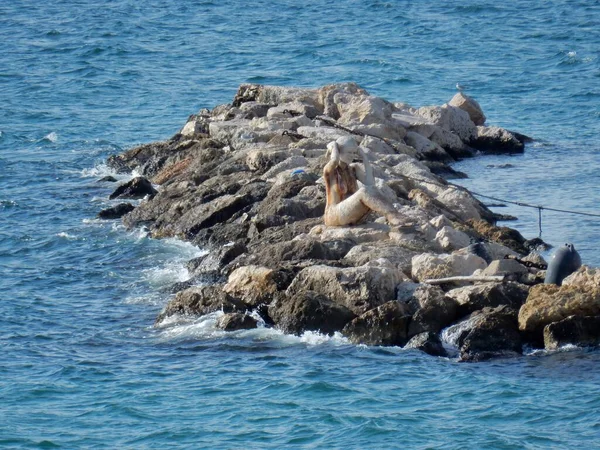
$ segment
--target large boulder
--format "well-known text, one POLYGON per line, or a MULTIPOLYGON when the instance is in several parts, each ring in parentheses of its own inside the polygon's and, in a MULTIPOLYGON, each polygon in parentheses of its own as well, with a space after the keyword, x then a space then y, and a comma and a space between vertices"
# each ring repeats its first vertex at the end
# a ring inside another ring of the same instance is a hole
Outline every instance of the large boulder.
MULTIPOLYGON (((432 332, 437 333, 450 324, 457 318, 458 304, 453 298, 445 296, 443 291, 437 286, 433 286, 425 284, 418 284, 408 298, 408 304, 414 312, 409 326, 408 333, 409 338, 424 332, 432 332)), ((400 289, 403 284, 398 288, 398 297, 402 294, 400 289)))
POLYGON ((356 316, 347 308, 330 300, 325 296, 312 291, 302 291, 289 296, 280 296, 268 307, 268 314, 278 328, 287 333, 299 335, 306 331, 315 331, 330 335, 340 330, 356 316))
POLYGON ((314 291, 325 296, 333 301, 350 309, 354 314, 359 315, 382 304, 395 298, 395 289, 397 284, 406 278, 400 270, 391 266, 365 266, 340 269, 323 265, 317 265, 301 270, 288 288, 287 295, 291 297, 297 293, 305 291, 314 291))
POLYGON ((391 241, 387 240, 383 241, 361 244, 354 246, 345 254, 344 261, 354 266, 360 266, 373 261, 383 258, 389 261, 407 275, 411 274, 411 262, 412 258, 417 252, 397 245, 391 241))
POLYGON ((421 281, 428 279, 436 279, 457 276, 465 276, 472 275, 475 270, 487 268, 487 263, 481 257, 471 254, 462 255, 456 254, 445 254, 423 253, 412 258, 412 278, 416 280, 421 281))
POLYGON ((548 350, 555 350, 566 345, 575 345, 581 347, 595 346, 600 345, 600 316, 570 316, 562 320, 549 324, 544 327, 544 347, 548 350))
POLYGON ((175 297, 171 300, 157 318, 156 323, 158 324, 166 318, 176 314, 194 316, 202 316, 216 311, 231 312, 241 312, 246 311, 248 307, 242 302, 224 292, 221 285, 212 285, 210 286, 194 286, 182 291, 178 292, 175 297))
POLYGON ((425 119, 430 123, 438 126, 448 131, 453 132, 464 142, 468 143, 477 137, 477 127, 471 120, 468 113, 457 107, 445 104, 441 106, 430 106, 422 107, 417 110, 417 114, 425 119))
POLYGON ((562 286, 551 284, 543 284, 534 286, 530 289, 528 298, 519 311, 519 326, 529 339, 539 345, 542 341, 544 327, 554 322, 558 322, 570 316, 595 316, 600 315, 600 287, 597 282, 597 270, 590 270, 584 266, 578 271, 565 279, 562 286))
POLYGON ((407 341, 407 337, 408 325, 411 317, 405 304, 393 300, 368 311, 357 317, 345 326, 342 332, 350 341, 356 344, 387 346, 403 346, 407 341))
POLYGON ((448 103, 448 105, 459 108, 467 113, 474 124, 478 126, 485 125, 486 117, 479 103, 472 98, 461 92, 458 92, 448 103))
POLYGON ((207 254, 191 260, 187 263, 187 270, 194 276, 200 276, 208 278, 218 278, 222 269, 237 257, 247 251, 246 245, 241 240, 230 244, 224 245, 208 253, 207 254))
POLYGON ((514 134, 509 131, 499 127, 489 127, 477 126, 476 138, 470 143, 476 149, 490 153, 524 153, 524 145, 514 134))
POLYGON ((485 283, 461 287, 448 291, 445 295, 455 300, 458 305, 459 315, 465 315, 485 307, 496 307, 502 305, 507 305, 516 310, 520 308, 527 298, 529 289, 527 286, 514 282, 496 283, 498 282, 489 282, 485 283))
POLYGON ((322 241, 327 241, 347 239, 351 240, 357 244, 372 242, 376 242, 389 239, 390 228, 388 225, 380 223, 366 223, 358 225, 343 227, 328 227, 324 225, 319 225, 310 230, 309 235, 317 237, 322 241))
POLYGON ((451 336, 451 343, 457 346, 460 351, 460 360, 465 361, 480 361, 496 357, 514 356, 522 353, 522 343, 517 322, 517 311, 504 305, 494 308, 486 308, 476 311, 459 323, 447 329, 444 333, 446 337, 451 336))
POLYGON ((258 307, 259 305, 268 304, 272 301, 274 294, 279 290, 281 274, 277 271, 261 266, 250 265, 237 268, 230 274, 227 282, 223 287, 224 292, 240 300, 245 304, 252 308, 258 307))

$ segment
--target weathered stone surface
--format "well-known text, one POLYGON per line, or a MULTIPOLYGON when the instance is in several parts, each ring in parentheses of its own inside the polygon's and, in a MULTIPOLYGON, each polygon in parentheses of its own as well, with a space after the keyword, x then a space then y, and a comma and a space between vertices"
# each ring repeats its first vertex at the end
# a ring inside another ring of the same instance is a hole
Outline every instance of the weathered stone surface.
POLYGON ((397 284, 405 278, 400 270, 388 267, 365 266, 341 269, 323 265, 316 265, 302 270, 287 289, 288 296, 292 296, 297 293, 309 290, 324 295, 338 304, 345 306, 355 314, 359 315, 382 304, 395 298, 395 289, 397 284))
POLYGON ((390 226, 379 223, 367 223, 364 224, 346 227, 327 227, 321 224, 310 230, 309 235, 317 237, 324 241, 347 239, 351 240, 357 244, 379 241, 389 239, 390 226))
POLYGON ((419 156, 436 161, 452 161, 453 159, 441 146, 425 137, 423 135, 410 131, 405 135, 405 142, 416 150, 419 156))
POLYGON ((119 186, 109 197, 109 199, 122 198, 138 199, 147 196, 147 195, 151 197, 156 195, 157 191, 147 179, 142 177, 137 177, 124 184, 119 186))
POLYGON ((101 210, 98 214, 97 217, 101 219, 115 219, 120 218, 131 211, 136 208, 130 203, 120 203, 118 205, 101 210))
POLYGON ((531 288, 526 302, 519 311, 519 324, 520 330, 526 333, 527 338, 535 343, 540 344, 542 340, 544 327, 554 322, 558 322, 572 315, 579 316, 595 316, 600 315, 600 288, 592 282, 585 282, 591 279, 578 272, 572 276, 580 275, 582 283, 559 286, 552 284, 535 285, 531 288))
POLYGON ((549 324, 544 327, 544 345, 547 350, 556 350, 566 345, 575 345, 581 347, 595 346, 600 345, 600 316, 570 316, 562 320, 549 324))
POLYGON ((222 290, 223 285, 213 285, 209 286, 195 286, 177 293, 175 297, 169 302, 165 308, 159 315, 156 320, 157 324, 168 317, 177 314, 196 316, 200 316, 221 310, 225 312, 232 312, 236 311, 241 312, 247 310, 247 306, 242 302, 232 297, 222 290))
POLYGON ((487 268, 482 271, 481 276, 496 276, 503 275, 512 280, 515 281, 525 274, 529 274, 527 267, 512 259, 502 259, 498 260, 495 260, 490 263, 487 268))
POLYGON ((458 305, 458 311, 460 316, 466 315, 477 310, 483 309, 485 307, 496 307, 502 305, 507 305, 518 311, 527 298, 529 290, 527 286, 514 282, 488 282, 470 286, 466 286, 453 289, 447 292, 446 296, 455 300, 458 305))
POLYGON ((332 301, 326 296, 310 290, 305 290, 289 296, 279 296, 269 307, 268 312, 276 326, 285 332, 299 335, 306 331, 316 331, 330 335, 340 330, 356 316, 346 307, 332 301))
POLYGON ((480 126, 485 124, 486 117, 482 109, 477 101, 463 93, 459 92, 452 98, 448 104, 455 107, 459 108, 467 112, 471 120, 475 125, 480 126))
POLYGON ((430 331, 437 333, 454 321, 457 317, 458 306, 456 301, 450 297, 446 297, 440 287, 423 284, 418 284, 408 299, 408 304, 414 312, 409 327, 408 336, 411 337, 421 333, 430 331))
POLYGON ((460 360, 465 361, 481 361, 496 357, 514 356, 522 353, 522 342, 518 327, 516 310, 504 305, 496 308, 486 308, 476 311, 462 321, 446 330, 444 335, 452 337, 452 343, 460 349, 460 360))
POLYGON ((523 153, 524 149, 524 144, 516 138, 514 134, 507 130, 497 127, 488 127, 478 126, 476 138, 471 143, 472 146, 480 150, 491 153, 523 153))
POLYGON ((507 227, 501 227, 495 226, 483 220, 467 220, 467 224, 483 237, 501 244, 521 254, 528 254, 529 250, 525 247, 526 240, 518 231, 507 227))
POLYGON ((445 252, 455 250, 466 247, 470 245, 471 239, 467 234, 457 230, 450 226, 445 226, 438 231, 435 237, 435 241, 439 244, 442 250, 447 251, 445 252))
POLYGON ((385 241, 381 242, 377 242, 357 245, 347 252, 344 258, 345 261, 354 266, 361 266, 371 261, 374 261, 380 258, 385 258, 398 268, 405 274, 409 275, 411 272, 411 263, 412 257, 416 255, 416 251, 401 247, 390 241, 385 241))
POLYGON ((252 254, 249 254, 245 261, 248 264, 258 265, 274 269, 282 265, 282 263, 287 261, 310 260, 332 260, 339 259, 340 255, 334 251, 332 251, 324 244, 314 239, 307 238, 307 239, 279 242, 262 246, 253 250, 252 254))
POLYGON ((472 254, 463 255, 451 254, 441 254, 423 253, 412 258, 412 278, 421 281, 427 279, 435 279, 456 276, 461 276, 472 275, 475 270, 484 269, 487 265, 484 259, 472 254))
POLYGON ((266 304, 270 303, 275 293, 279 290, 278 281, 278 272, 265 267, 251 265, 241 267, 235 270, 230 274, 227 282, 223 287, 224 292, 240 300, 247 305, 251 307, 256 307, 262 304, 266 304))
POLYGON ((406 305, 394 300, 386 303, 364 313, 347 324, 341 332, 353 343, 358 344, 388 346, 403 346, 407 341, 407 331, 411 316, 408 312, 406 305))
POLYGON ((252 329, 257 328, 258 322, 255 318, 243 313, 227 313, 219 318, 216 323, 216 327, 225 331, 232 331, 252 329))
POLYGON ((188 271, 195 276, 213 277, 217 278, 223 268, 237 257, 247 251, 246 245, 243 242, 239 241, 229 245, 225 245, 210 252, 203 256, 190 260, 187 265, 188 271))
POLYGON ((422 107, 417 110, 417 114, 425 119, 431 124, 439 126, 444 129, 457 134, 463 142, 468 143, 477 137, 477 127, 471 120, 468 113, 456 107, 447 105, 441 106, 432 106, 422 107))
POLYGON ((443 346, 437 333, 429 332, 423 332, 412 337, 403 348, 406 349, 414 349, 422 351, 432 356, 439 356, 443 357, 447 356, 447 353, 443 346))

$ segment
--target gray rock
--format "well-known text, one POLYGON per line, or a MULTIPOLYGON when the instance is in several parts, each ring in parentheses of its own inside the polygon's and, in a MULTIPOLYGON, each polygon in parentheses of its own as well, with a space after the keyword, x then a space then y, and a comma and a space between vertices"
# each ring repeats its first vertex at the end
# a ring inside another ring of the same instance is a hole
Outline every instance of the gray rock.
POLYGON ((258 321, 254 318, 246 314, 242 313, 227 313, 221 317, 217 320, 216 327, 225 331, 232 331, 252 329, 257 328, 258 321))
POLYGON ((135 207, 130 203, 120 203, 118 205, 101 210, 98 214, 97 217, 101 219, 116 219, 121 217, 135 209, 135 207))
POLYGON ((221 285, 212 285, 210 286, 195 286, 177 293, 175 297, 169 302, 165 308, 159 315, 156 320, 157 324, 166 318, 176 314, 196 316, 200 316, 221 310, 225 312, 232 312, 236 311, 241 312, 246 311, 248 308, 245 304, 224 292, 221 285))
POLYGON ((303 291, 290 296, 282 296, 276 299, 268 308, 268 314, 278 328, 287 333, 299 335, 306 331, 317 331, 321 333, 330 335, 341 329, 356 316, 349 309, 330 300, 325 296, 312 291, 303 291))
POLYGON ((524 144, 516 138, 514 134, 507 130, 497 127, 489 127, 477 126, 477 136, 471 143, 472 146, 477 149, 489 153, 524 153, 524 144))
POLYGON ((570 316, 562 320, 549 324, 544 327, 544 345, 547 350, 555 350, 568 344, 583 347, 595 346, 600 345, 600 316, 570 316))
POLYGON ((485 307, 496 307, 502 305, 507 305, 518 311, 521 306, 525 303, 529 292, 529 287, 519 283, 513 282, 490 282, 469 286, 460 287, 447 292, 446 296, 455 300, 458 306, 458 311, 460 317, 485 307))
POLYGON ((416 349, 424 352, 432 356, 439 356, 446 357, 447 353, 443 346, 437 333, 429 332, 423 332, 411 338, 404 347, 406 349, 416 349))
POLYGON ((342 334, 355 344, 359 344, 385 346, 403 346, 407 341, 408 325, 411 317, 406 306, 406 305, 394 300, 386 303, 374 309, 368 311, 354 319, 343 328, 342 334))
POLYGON ((440 331, 454 321, 457 317, 458 306, 456 301, 452 298, 446 297, 440 287, 423 284, 419 284, 413 292, 411 298, 408 303, 414 313, 408 329, 408 336, 411 337, 421 333, 430 331, 436 333, 440 331))
POLYGON ((147 196, 153 197, 157 192, 152 185, 146 178, 140 177, 136 177, 128 182, 116 188, 116 189, 109 197, 109 199, 122 198, 138 199, 147 196))

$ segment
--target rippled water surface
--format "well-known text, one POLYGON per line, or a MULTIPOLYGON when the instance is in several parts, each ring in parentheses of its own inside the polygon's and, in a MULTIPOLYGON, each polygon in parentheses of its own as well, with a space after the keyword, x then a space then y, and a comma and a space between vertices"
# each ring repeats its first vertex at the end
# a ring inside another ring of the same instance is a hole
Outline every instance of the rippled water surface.
MULTIPOLYGON (((353 447, 358 448, 592 448, 600 446, 600 352, 574 349, 478 364, 464 364, 401 350, 350 346, 341 336, 287 336, 266 328, 227 334, 214 330, 215 316, 153 328, 154 317, 168 299, 167 286, 188 276, 183 264, 203 251, 176 240, 150 241, 141 230, 127 233, 118 222, 95 221, 95 214, 109 203, 110 184, 96 182, 108 172, 103 164, 107 156, 142 142, 163 139, 175 133, 191 112, 230 101, 241 82, 310 86, 354 80, 376 95, 418 106, 449 101, 458 81, 482 106, 490 122, 536 137, 523 156, 485 156, 456 164, 472 177, 460 183, 491 196, 598 214, 600 155, 600 3, 596 1, 505 2, 479 1, 418 2, 414 1, 280 2, 66 1, 36 2, 20 0, 0 3, 0 303, 0 448, 161 448, 169 445, 191 448, 353 447)), ((587 264, 599 265, 599 219, 543 211, 542 238, 554 244, 573 241, 587 264)), ((513 206, 497 211, 520 216, 515 225, 528 238, 539 235, 537 211, 513 206)))

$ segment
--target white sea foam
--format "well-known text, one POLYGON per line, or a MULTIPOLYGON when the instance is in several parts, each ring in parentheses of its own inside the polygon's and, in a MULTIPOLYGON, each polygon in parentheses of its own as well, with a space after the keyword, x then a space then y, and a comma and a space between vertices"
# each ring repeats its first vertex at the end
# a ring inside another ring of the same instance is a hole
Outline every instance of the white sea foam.
POLYGON ((208 340, 221 339, 227 337, 262 342, 268 342, 278 346, 285 347, 301 345, 313 347, 314 346, 328 345, 337 346, 349 345, 349 341, 338 332, 330 336, 311 331, 307 331, 299 336, 284 333, 276 328, 268 328, 256 312, 249 314, 258 320, 258 327, 254 329, 229 332, 221 330, 216 327, 217 320, 225 314, 221 310, 198 318, 181 315, 174 315, 166 318, 154 327, 159 330, 159 339, 163 341, 198 340, 208 340))
POLYGON ((58 135, 56 132, 52 132, 44 136, 42 140, 48 141, 54 143, 56 143, 58 140, 58 135))
POLYGON ((64 238, 70 240, 76 240, 77 238, 77 236, 70 234, 66 232, 60 232, 55 235, 58 237, 64 238))

